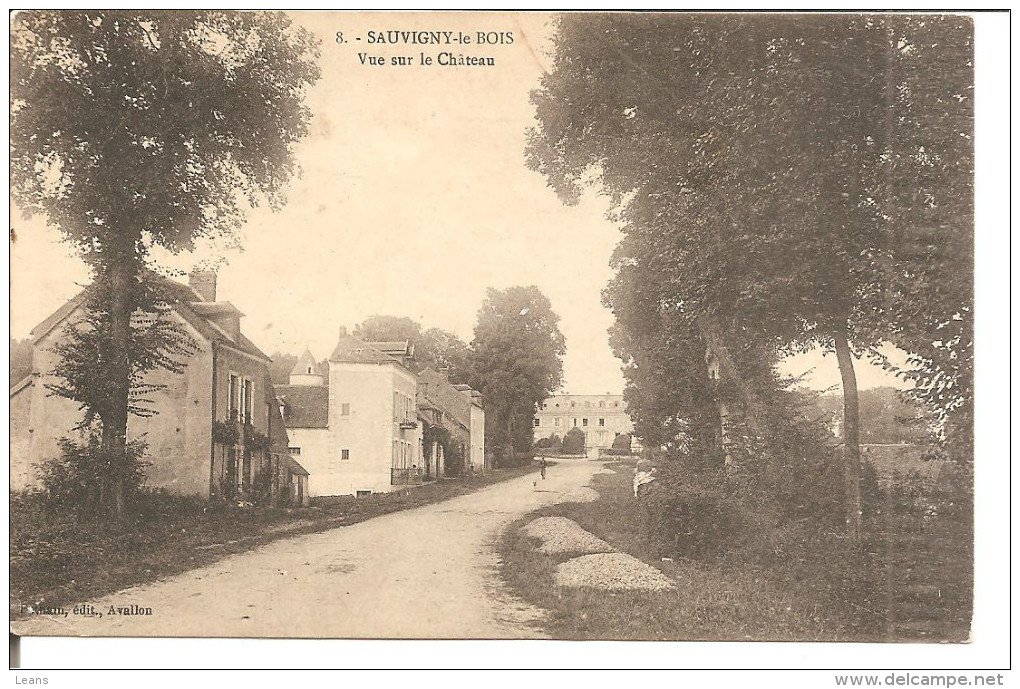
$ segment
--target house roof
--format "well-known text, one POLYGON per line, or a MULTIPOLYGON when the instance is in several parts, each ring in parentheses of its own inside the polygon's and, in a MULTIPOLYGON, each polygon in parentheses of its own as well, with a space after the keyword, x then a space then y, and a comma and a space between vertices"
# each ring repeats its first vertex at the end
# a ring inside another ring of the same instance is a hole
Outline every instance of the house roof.
POLYGON ((351 363, 400 363, 395 359, 371 344, 358 339, 351 335, 342 333, 336 347, 330 357, 330 362, 351 363))
POLYGON ((439 407, 441 411, 454 418, 457 422, 466 427, 470 428, 470 410, 472 402, 466 395, 459 391, 458 387, 450 384, 444 375, 430 368, 425 368, 418 376, 419 382, 418 389, 418 405, 430 404, 439 407))
POLYGON ((327 386, 289 385, 277 385, 273 388, 277 398, 284 404, 284 421, 287 428, 328 428, 328 400, 329 390, 327 386))
POLYGON ((286 456, 286 466, 290 473, 299 475, 310 476, 309 472, 299 463, 290 456, 286 456))
POLYGON ((408 340, 401 340, 399 341, 368 341, 367 343, 385 353, 392 356, 396 356, 413 357, 414 353, 414 347, 412 342, 408 340))
MULTIPOLYGON (((211 315, 231 311, 241 314, 230 302, 202 302, 199 294, 189 286, 182 284, 151 271, 145 271, 145 277, 164 293, 166 299, 178 315, 209 341, 216 342, 268 361, 271 359, 242 333, 235 339, 226 333, 207 317, 211 315)), ((33 329, 30 334, 35 344, 67 318, 73 311, 84 303, 88 294, 88 288, 81 291, 33 329)))
POLYGON ((263 383, 265 392, 264 397, 269 409, 269 435, 271 439, 271 450, 275 453, 284 453, 289 445, 289 438, 286 427, 274 389, 271 376, 267 367, 264 373, 263 383))
POLYGON ((33 376, 34 375, 30 374, 25 377, 19 382, 10 388, 9 396, 12 397, 30 385, 33 381, 33 376))
POLYGON ((473 389, 470 385, 464 384, 457 384, 452 386, 461 393, 470 392, 470 397, 465 395, 465 399, 468 399, 470 403, 474 404, 477 406, 482 407, 481 400, 482 396, 481 392, 473 389))

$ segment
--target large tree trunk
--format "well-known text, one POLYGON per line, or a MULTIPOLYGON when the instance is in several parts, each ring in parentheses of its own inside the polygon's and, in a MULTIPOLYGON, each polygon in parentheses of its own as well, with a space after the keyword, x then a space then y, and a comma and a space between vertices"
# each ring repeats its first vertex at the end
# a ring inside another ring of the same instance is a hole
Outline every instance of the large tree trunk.
POLYGON ((719 422, 715 435, 718 448, 724 459, 724 466, 730 467, 733 463, 732 450, 732 442, 730 436, 730 416, 728 404, 721 393, 719 382, 720 378, 720 363, 712 346, 708 345, 705 356, 707 375, 709 379, 711 388, 716 399, 719 422))
POLYGON ((506 455, 507 457, 506 466, 512 466, 515 458, 514 443, 514 434, 513 411, 508 412, 507 425, 507 442, 506 455))
POLYGON ((860 463, 858 393, 854 367, 846 330, 841 328, 834 333, 835 349, 842 381, 844 409, 843 449, 845 496, 845 514, 848 537, 855 542, 860 539, 862 506, 861 502, 860 481, 861 468, 860 463))
MULTIPOLYGON (((755 391, 740 374, 739 370, 723 338, 721 328, 715 319, 708 317, 699 318, 698 325, 707 347, 706 364, 716 369, 717 385, 726 378, 734 383, 744 407, 744 419, 754 441, 759 442, 764 435, 762 425, 765 418, 765 407, 755 391)), ((733 418, 732 410, 725 404, 720 391, 720 437, 724 445, 731 436, 730 432, 733 418)), ((731 464, 732 460, 730 449, 725 449, 726 462, 731 464)))
POLYGON ((124 479, 128 469, 127 465, 126 442, 131 370, 128 349, 130 334, 130 321, 133 310, 133 291, 136 272, 134 256, 114 256, 107 267, 110 291, 110 360, 107 370, 110 386, 110 397, 106 402, 102 419, 102 444, 104 452, 111 460, 110 490, 106 493, 107 506, 115 516, 120 517, 125 513, 125 492, 124 479))

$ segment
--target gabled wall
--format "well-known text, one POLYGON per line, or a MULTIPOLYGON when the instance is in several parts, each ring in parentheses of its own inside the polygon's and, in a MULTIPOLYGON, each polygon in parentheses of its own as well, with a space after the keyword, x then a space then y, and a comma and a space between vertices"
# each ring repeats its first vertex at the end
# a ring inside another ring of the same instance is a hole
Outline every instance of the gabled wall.
MULTIPOLYGON (((210 344, 182 320, 177 318, 198 344, 198 351, 190 358, 183 374, 155 371, 146 376, 146 382, 167 384, 167 390, 153 394, 153 405, 160 413, 149 418, 129 417, 128 432, 129 439, 142 438, 148 443, 146 485, 185 495, 208 496, 210 457, 212 354, 210 344)), ((41 338, 33 349, 34 382, 11 398, 11 476, 13 489, 39 487, 42 465, 59 455, 58 437, 77 435, 73 428, 83 417, 75 402, 51 395, 45 384, 56 381, 51 374, 59 358, 51 349, 63 336, 65 324, 81 316, 77 309, 63 322, 41 338)))
POLYGON ((483 409, 472 403, 470 415, 470 461, 473 465, 475 472, 481 472, 486 471, 491 468, 486 463, 484 444, 485 432, 485 414, 483 409))
POLYGON ((355 363, 330 361, 328 429, 288 429, 292 446, 301 447, 301 454, 297 458, 310 473, 309 491, 312 496, 351 495, 359 491, 386 492, 401 488, 391 483, 394 441, 407 452, 406 464, 420 466, 421 429, 400 429, 400 420, 394 415, 394 390, 410 398, 410 419, 415 420, 415 405, 416 382, 413 374, 394 363, 355 363), (342 414, 344 404, 348 405, 348 414, 342 414), (344 450, 348 450, 348 459, 342 459, 344 450))

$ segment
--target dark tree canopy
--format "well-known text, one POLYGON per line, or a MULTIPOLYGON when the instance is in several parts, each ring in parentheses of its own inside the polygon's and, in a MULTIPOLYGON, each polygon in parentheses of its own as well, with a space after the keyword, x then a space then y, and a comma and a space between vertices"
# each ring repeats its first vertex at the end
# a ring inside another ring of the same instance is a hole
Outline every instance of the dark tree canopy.
POLYGON ((294 26, 280 13, 217 11, 34 11, 17 13, 11 25, 11 157, 13 194, 22 211, 41 212, 87 255, 102 253, 114 236, 123 235, 176 250, 190 248, 197 237, 231 233, 241 224, 247 207, 261 200, 281 204, 284 185, 295 172, 291 151, 294 143, 306 134, 310 114, 303 102, 304 90, 319 77, 313 37, 294 26))
POLYGON ((940 323, 959 313, 969 294, 971 229, 972 27, 966 17, 830 15, 616 15, 564 15, 557 35, 556 64, 534 96, 540 126, 532 134, 528 160, 570 202, 591 174, 616 203, 628 226, 615 263, 660 271, 673 287, 662 307, 675 308, 689 319, 706 312, 740 319, 742 324, 780 334, 786 340, 826 341, 829 329, 848 325, 854 340, 865 349, 877 339, 891 339, 905 320, 920 320, 901 299, 906 291, 940 294, 940 323), (955 276, 947 273, 949 261, 963 268, 955 276), (946 249, 937 253, 917 251, 921 245, 946 249))
POLYGON ((445 368, 451 381, 455 383, 464 383, 467 379, 468 346, 455 334, 436 327, 423 329, 420 323, 410 318, 385 315, 374 315, 354 327, 353 336, 366 341, 391 341, 410 340, 415 346, 415 359, 411 364, 416 373, 428 367, 438 371, 445 368))
POLYGON ((532 418, 538 404, 558 388, 562 380, 562 357, 565 352, 565 341, 558 327, 559 318, 547 297, 535 286, 516 286, 501 290, 490 288, 479 312, 473 338, 470 364, 471 374, 470 384, 482 393, 486 402, 487 444, 502 451, 507 457, 517 450, 527 450, 532 444, 532 418))

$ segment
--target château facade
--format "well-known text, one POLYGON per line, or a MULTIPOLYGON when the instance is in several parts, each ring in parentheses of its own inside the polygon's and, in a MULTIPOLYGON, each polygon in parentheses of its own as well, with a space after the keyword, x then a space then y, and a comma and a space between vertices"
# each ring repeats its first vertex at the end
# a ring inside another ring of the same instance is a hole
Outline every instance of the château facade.
POLYGON ((532 421, 535 440, 556 435, 562 438, 571 428, 579 428, 585 435, 585 446, 588 451, 609 448, 618 435, 633 432, 633 424, 626 410, 623 396, 607 394, 601 395, 586 395, 558 394, 543 400, 532 421))

